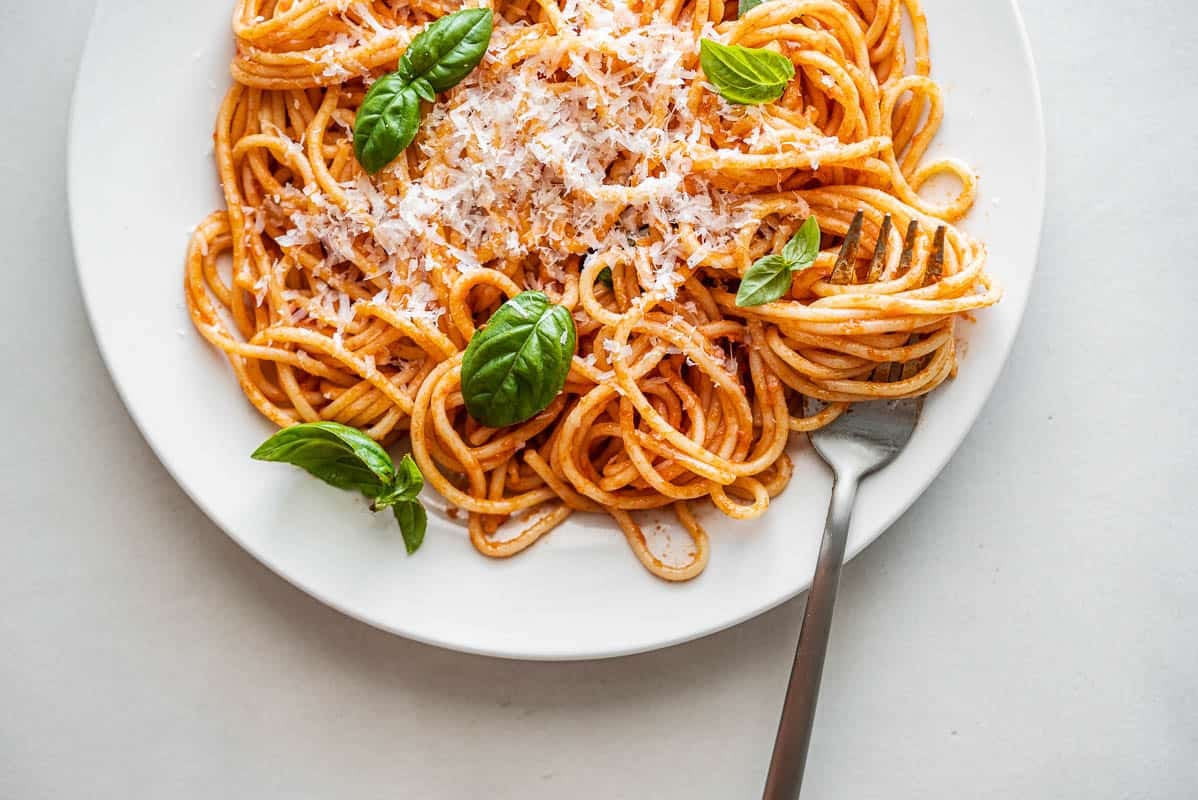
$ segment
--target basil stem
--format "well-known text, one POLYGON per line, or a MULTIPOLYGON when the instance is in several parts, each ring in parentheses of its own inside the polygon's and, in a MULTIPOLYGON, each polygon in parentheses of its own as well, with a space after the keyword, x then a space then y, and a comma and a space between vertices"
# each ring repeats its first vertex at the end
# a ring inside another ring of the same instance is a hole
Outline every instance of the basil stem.
POLYGON ((371 509, 376 511, 402 503, 416 500, 424 485, 423 477, 414 461, 410 455, 405 455, 396 469, 396 476, 385 492, 376 497, 371 509))

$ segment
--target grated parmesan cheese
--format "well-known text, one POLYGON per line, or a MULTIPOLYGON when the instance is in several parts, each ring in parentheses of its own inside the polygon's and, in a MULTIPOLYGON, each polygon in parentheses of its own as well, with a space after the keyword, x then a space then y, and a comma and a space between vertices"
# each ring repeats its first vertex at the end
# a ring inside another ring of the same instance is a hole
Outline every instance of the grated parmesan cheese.
POLYGON ((626 343, 620 346, 610 339, 604 339, 603 344, 604 350, 608 353, 609 357, 619 360, 625 360, 631 357, 633 353, 631 346, 626 343))
MULTIPOLYGON (((678 291, 680 266, 694 266, 728 241, 744 221, 726 196, 716 189, 689 189, 685 179, 692 169, 685 150, 703 135, 703 127, 687 108, 683 90, 699 76, 684 64, 694 62, 695 41, 690 33, 664 22, 645 25, 622 3, 609 10, 586 0, 568 0, 562 11, 573 41, 567 53, 555 46, 544 47, 513 67, 499 63, 499 55, 530 34, 523 25, 499 25, 483 64, 425 114, 418 148, 424 167, 394 196, 385 195, 367 176, 340 187, 348 201, 346 208, 331 204, 312 186, 303 188, 318 208, 292 213, 290 229, 275 241, 286 248, 321 243, 331 266, 356 259, 354 249, 364 237, 383 252, 397 284, 410 286, 418 270, 394 268, 398 263, 418 263, 426 271, 449 268, 468 274, 494 259, 537 254, 547 274, 564 284, 564 263, 589 251, 616 250, 631 260, 636 247, 628 242, 646 227, 663 233, 652 243, 645 284, 672 299, 678 291), (564 57, 566 71, 579 79, 546 91, 548 77, 564 57), (693 251, 685 245, 679 227, 688 226, 702 247, 693 251), (610 177, 613 165, 630 158, 619 181, 610 177)), ((342 33, 321 55, 330 62, 358 43, 342 33)), ((438 313, 435 300, 412 291, 409 313, 438 313)))

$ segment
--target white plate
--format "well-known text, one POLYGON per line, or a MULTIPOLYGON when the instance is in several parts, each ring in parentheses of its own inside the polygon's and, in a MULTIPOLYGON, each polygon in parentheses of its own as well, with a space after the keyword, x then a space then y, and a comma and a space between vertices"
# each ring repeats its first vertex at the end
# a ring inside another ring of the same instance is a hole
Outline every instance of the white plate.
MULTIPOLYGON (((102 353, 130 412, 159 458, 193 500, 251 554, 296 585, 346 614, 413 639, 465 651, 530 659, 574 659, 620 655, 672 645, 734 625, 779 604, 809 586, 830 488, 829 473, 800 441, 794 481, 761 521, 714 523, 710 567, 697 581, 673 586, 651 576, 640 566, 611 522, 579 514, 529 551, 509 561, 490 560, 475 553, 461 528, 434 517, 423 550, 406 558, 389 515, 372 516, 353 495, 319 485, 298 470, 252 462, 247 455, 273 430, 244 400, 224 359, 192 330, 182 299, 182 263, 188 231, 221 202, 210 154, 213 119, 229 77, 231 0, 102 0, 97 9, 76 87, 69 150, 72 231, 83 294, 102 353)), ((981 198, 966 227, 990 244, 990 268, 1007 289, 1003 303, 963 327, 967 341, 960 376, 933 395, 912 443, 894 465, 865 483, 848 543, 850 555, 863 549, 918 497, 947 461, 979 413, 1003 365, 1022 315, 1035 265, 1043 206, 1044 148, 1038 92, 1024 31, 1013 0, 927 0, 935 73, 947 89, 947 120, 933 152, 950 152, 968 160, 981 174, 981 198)))

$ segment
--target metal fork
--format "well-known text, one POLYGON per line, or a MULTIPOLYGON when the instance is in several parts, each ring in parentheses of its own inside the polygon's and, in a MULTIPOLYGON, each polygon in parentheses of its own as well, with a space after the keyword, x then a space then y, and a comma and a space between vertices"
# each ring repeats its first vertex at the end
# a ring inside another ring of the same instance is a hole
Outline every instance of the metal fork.
MULTIPOLYGON (((834 483, 824 534, 806 608, 762 800, 793 800, 799 796, 811 736, 819 690, 852 511, 860 480, 889 464, 908 443, 923 408, 923 397, 911 399, 857 402, 832 423, 808 435, 816 451, 834 471, 834 483)), ((864 215, 858 211, 851 223, 829 281, 836 283, 856 283, 856 256, 864 215)), ((888 214, 881 226, 866 280, 877 281, 884 265, 891 222, 888 214)), ((873 372, 872 380, 888 382, 909 377, 919 368, 920 362, 880 364, 873 372)), ((924 284, 940 279, 944 256, 944 227, 936 231, 924 284)), ((918 229, 917 222, 910 222, 898 271, 903 275, 911 266, 918 229)), ((805 413, 811 413, 811 401, 807 398, 805 413)))

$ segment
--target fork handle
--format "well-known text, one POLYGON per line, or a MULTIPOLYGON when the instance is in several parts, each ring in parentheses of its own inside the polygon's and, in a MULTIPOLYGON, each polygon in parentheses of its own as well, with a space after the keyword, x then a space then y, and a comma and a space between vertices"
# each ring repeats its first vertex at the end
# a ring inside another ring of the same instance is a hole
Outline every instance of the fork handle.
POLYGON ((762 800, 795 800, 799 795, 810 741, 838 586, 843 564, 852 510, 860 479, 857 474, 836 474, 826 524, 812 586, 809 592, 792 671, 787 690, 762 800))

